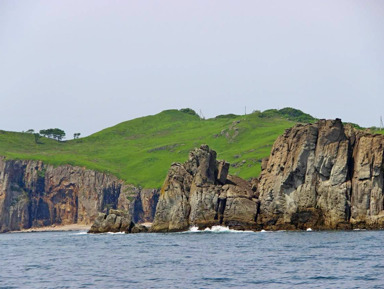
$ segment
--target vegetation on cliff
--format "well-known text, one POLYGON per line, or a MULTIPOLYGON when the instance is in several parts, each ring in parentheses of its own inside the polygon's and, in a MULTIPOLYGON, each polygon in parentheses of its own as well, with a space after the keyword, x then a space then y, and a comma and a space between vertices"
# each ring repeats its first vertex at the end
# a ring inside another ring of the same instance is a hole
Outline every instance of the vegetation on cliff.
POLYGON ((148 188, 160 187, 171 163, 185 161, 189 151, 203 143, 207 144, 218 152, 218 159, 225 159, 231 163, 230 173, 245 178, 255 177, 260 173, 261 159, 269 155, 273 143, 278 136, 298 122, 314 122, 314 118, 298 110, 290 108, 285 108, 280 110, 269 110, 262 112, 257 111, 246 116, 232 115, 223 115, 210 119, 201 119, 192 109, 172 110, 167 110, 155 115, 134 119, 103 130, 88 137, 61 142, 46 138, 40 138, 37 144, 33 134, 0 131, 0 155, 4 155, 9 159, 28 159, 39 160, 56 165, 68 164, 81 166, 100 171, 108 172, 132 184, 148 188))

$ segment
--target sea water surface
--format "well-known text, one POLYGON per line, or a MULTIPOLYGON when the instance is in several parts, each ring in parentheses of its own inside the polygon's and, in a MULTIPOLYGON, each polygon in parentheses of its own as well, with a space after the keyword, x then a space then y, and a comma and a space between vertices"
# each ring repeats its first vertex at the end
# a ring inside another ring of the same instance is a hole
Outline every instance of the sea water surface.
POLYGON ((107 234, 95 235, 82 232, 60 232, 14 233, 0 235, 0 288, 294 288, 384 288, 384 231, 367 231, 279 232, 235 232, 222 227, 214 230, 201 232, 195 229, 182 233, 154 234, 107 234))

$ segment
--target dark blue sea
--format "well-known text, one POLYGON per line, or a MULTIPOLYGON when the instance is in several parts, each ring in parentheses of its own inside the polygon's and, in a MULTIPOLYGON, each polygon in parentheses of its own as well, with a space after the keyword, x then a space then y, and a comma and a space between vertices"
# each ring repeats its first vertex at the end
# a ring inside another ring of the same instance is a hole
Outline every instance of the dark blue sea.
POLYGON ((384 288, 384 231, 367 231, 279 232, 235 232, 224 229, 215 232, 194 232, 159 234, 110 234, 94 235, 78 232, 9 233, 0 235, 0 288, 384 288))

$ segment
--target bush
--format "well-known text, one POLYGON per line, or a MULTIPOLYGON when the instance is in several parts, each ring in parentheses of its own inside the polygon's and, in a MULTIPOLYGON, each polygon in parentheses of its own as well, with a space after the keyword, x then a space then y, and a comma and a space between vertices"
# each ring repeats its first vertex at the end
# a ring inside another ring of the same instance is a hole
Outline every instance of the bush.
POLYGON ((192 109, 188 108, 185 108, 181 109, 178 111, 192 115, 194 115, 198 116, 198 114, 192 109))
POLYGON ((310 123, 316 121, 316 119, 310 115, 305 113, 300 110, 288 107, 279 110, 275 109, 266 110, 260 114, 260 117, 274 117, 278 116, 283 117, 289 120, 297 122, 310 123))

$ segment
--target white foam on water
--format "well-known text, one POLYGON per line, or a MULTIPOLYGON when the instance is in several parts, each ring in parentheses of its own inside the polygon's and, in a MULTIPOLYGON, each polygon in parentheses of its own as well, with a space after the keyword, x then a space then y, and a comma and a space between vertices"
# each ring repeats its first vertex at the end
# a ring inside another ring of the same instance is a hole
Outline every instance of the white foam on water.
POLYGON ((182 233, 185 233, 226 233, 253 233, 253 231, 245 231, 230 229, 229 227, 225 226, 213 226, 210 228, 206 228, 203 230, 198 230, 200 229, 196 226, 192 226, 188 231, 182 233))
POLYGON ((228 228, 230 227, 218 226, 212 226, 212 228, 205 228, 204 231, 209 232, 237 232, 236 230, 232 230, 228 228))
POLYGON ((189 232, 199 232, 199 230, 197 226, 192 226, 189 230, 189 232))
POLYGON ((125 234, 125 232, 108 232, 105 234, 117 235, 121 234, 125 234))
POLYGON ((87 231, 82 231, 80 232, 72 234, 74 235, 84 235, 88 234, 87 231))
POLYGON ((267 231, 263 229, 259 232, 264 232, 262 233, 267 232, 267 231))
POLYGON ((307 228, 306 231, 312 231, 312 229, 311 228, 307 228))

